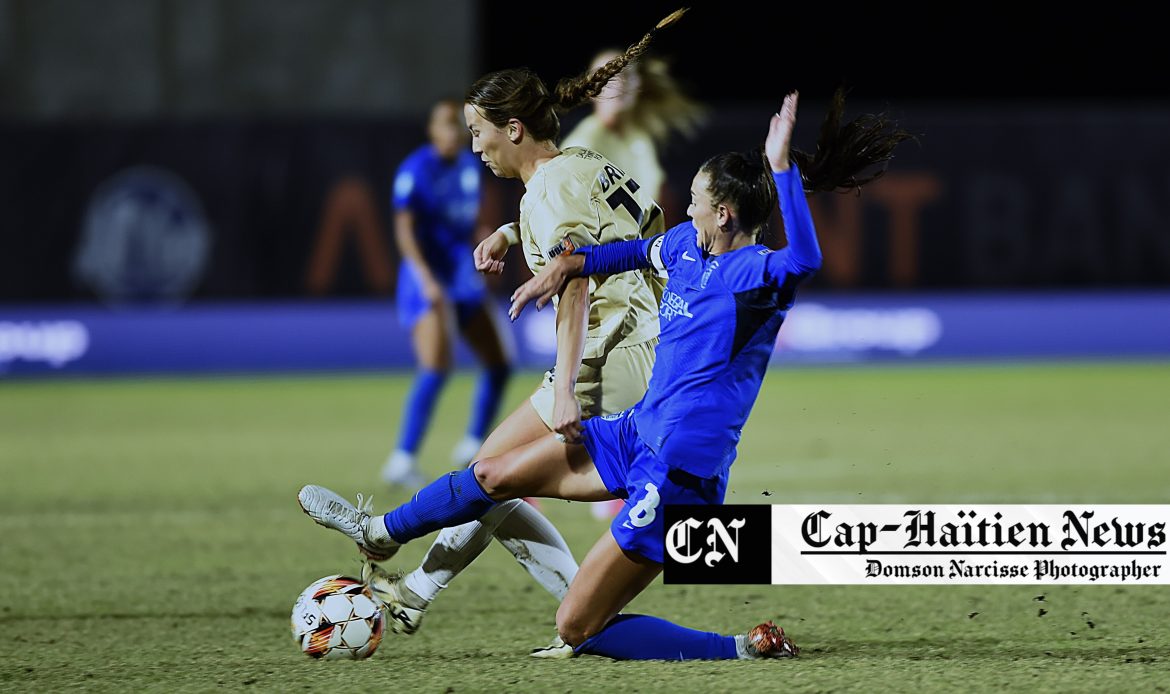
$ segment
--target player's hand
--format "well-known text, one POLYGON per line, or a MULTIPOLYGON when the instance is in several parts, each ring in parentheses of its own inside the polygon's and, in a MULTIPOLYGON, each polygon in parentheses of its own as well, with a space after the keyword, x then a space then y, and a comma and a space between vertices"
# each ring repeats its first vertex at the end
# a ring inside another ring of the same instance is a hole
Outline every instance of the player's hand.
POLYGON ((765 152, 773 172, 782 172, 788 170, 790 166, 789 155, 789 146, 797 112, 798 92, 794 91, 785 97, 780 110, 771 119, 765 145, 765 152))
POLYGON ((504 266, 503 259, 509 247, 507 236, 501 229, 498 229, 478 244, 474 251, 474 260, 477 271, 486 274, 502 274, 504 266))
POLYGON ((566 442, 576 444, 582 442, 583 427, 581 420, 581 410, 578 401, 571 393, 567 394, 556 393, 554 400, 554 407, 552 419, 554 432, 566 442))
POLYGON ((515 321, 526 304, 535 299, 537 311, 541 309, 559 293, 566 280, 578 274, 584 263, 584 257, 579 255, 559 256, 549 263, 535 276, 516 289, 511 298, 511 305, 508 313, 510 320, 515 321))

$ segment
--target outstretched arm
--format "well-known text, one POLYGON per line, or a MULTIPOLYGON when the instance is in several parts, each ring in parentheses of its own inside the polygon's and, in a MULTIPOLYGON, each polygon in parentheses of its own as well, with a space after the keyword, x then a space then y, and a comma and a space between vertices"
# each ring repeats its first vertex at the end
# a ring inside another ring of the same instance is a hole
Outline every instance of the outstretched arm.
POLYGON ((811 275, 821 267, 822 257, 813 222, 804 193, 800 171, 790 160, 790 142, 796 116, 798 94, 794 92, 785 97, 781 111, 772 117, 765 145, 765 152, 772 169, 788 244, 782 251, 769 256, 767 263, 770 277, 777 286, 793 280, 799 281, 811 275))
POLYGON ((602 274, 614 274, 638 269, 655 267, 654 250, 661 245, 663 234, 647 239, 640 239, 585 246, 577 249, 571 254, 559 256, 547 264, 537 275, 520 286, 513 294, 509 317, 514 321, 528 301, 535 299, 538 311, 559 291, 567 279, 583 275, 602 274))

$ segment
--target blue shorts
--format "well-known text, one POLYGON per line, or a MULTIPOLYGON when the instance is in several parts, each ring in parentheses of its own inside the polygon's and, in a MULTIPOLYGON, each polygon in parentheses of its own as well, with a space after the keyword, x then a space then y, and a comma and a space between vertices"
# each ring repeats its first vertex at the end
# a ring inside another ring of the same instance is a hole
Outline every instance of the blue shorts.
POLYGON ((723 503, 728 475, 726 471, 711 479, 700 478, 669 466, 644 444, 637 431, 631 409, 618 413, 584 420, 584 443, 609 493, 625 500, 625 506, 615 517, 611 524, 611 531, 619 547, 658 563, 664 562, 664 508, 665 504, 718 505, 723 503))
MULTIPOLYGON (((485 294, 483 281, 475 271, 469 260, 466 266, 461 265, 450 282, 443 284, 454 306, 459 327, 463 328, 483 305, 485 294)), ((399 269, 396 298, 396 305, 399 323, 403 329, 410 330, 430 306, 424 295, 421 280, 413 263, 403 260, 399 269)))

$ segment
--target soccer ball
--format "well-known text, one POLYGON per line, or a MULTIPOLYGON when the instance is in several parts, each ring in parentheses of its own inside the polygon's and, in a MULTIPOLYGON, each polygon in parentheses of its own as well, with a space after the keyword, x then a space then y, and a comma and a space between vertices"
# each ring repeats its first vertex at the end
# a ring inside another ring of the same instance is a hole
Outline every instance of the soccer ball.
POLYGON ((378 602, 366 585, 356 578, 338 574, 322 578, 312 583, 298 596, 292 610, 291 623, 293 637, 305 655, 319 659, 364 659, 373 654, 384 636, 385 618, 378 602))

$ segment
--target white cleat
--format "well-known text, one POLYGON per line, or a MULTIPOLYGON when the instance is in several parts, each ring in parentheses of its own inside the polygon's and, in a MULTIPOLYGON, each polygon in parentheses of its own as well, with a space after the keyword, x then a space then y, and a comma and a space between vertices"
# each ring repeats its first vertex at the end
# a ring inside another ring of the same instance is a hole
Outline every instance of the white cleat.
POLYGON ((452 452, 452 461, 458 470, 465 468, 472 463, 482 444, 482 440, 467 434, 456 446, 452 452))
POLYGON ((544 647, 535 649, 530 652, 530 657, 545 659, 567 659, 575 657, 576 653, 574 647, 565 643, 558 634, 550 644, 544 647))
POLYGON ((390 618, 390 628, 396 633, 411 636, 420 628, 428 603, 407 587, 401 574, 391 574, 372 562, 366 562, 362 569, 362 580, 376 597, 383 603, 390 618))
POLYGON ((386 541, 374 541, 369 536, 370 515, 369 511, 372 498, 363 500, 363 495, 359 494, 357 507, 330 490, 316 485, 306 485, 298 492, 298 502, 304 512, 320 525, 341 532, 354 541, 365 556, 378 561, 389 559, 397 552, 400 545, 387 537, 386 541))
POLYGON ((427 480, 418 472, 417 465, 414 455, 398 449, 389 456, 381 471, 381 479, 386 485, 402 487, 411 491, 417 491, 427 484, 427 480))

